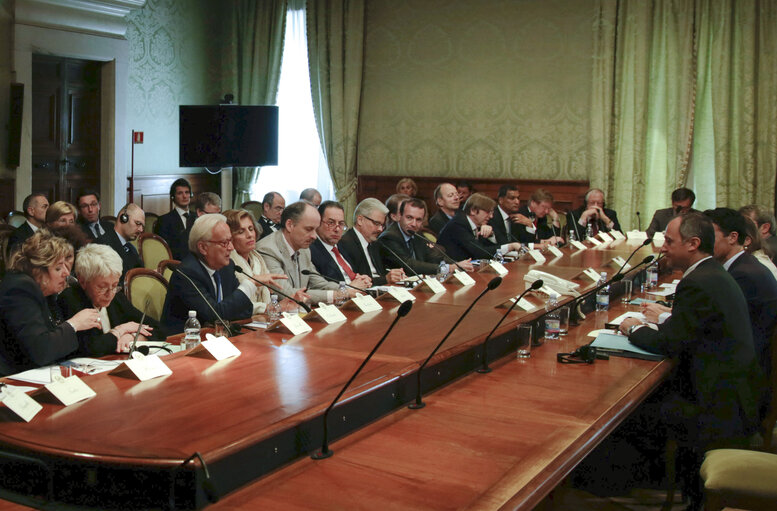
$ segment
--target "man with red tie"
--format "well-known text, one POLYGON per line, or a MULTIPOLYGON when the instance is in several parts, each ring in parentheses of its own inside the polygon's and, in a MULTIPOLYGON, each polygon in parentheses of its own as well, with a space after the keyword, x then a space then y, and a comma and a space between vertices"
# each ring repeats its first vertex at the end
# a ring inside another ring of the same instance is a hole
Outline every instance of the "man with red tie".
POLYGON ((311 257, 317 272, 327 277, 348 283, 356 287, 363 289, 370 287, 373 280, 368 276, 356 273, 342 255, 337 245, 341 238, 346 227, 342 205, 334 201, 324 201, 318 208, 322 220, 316 231, 318 238, 310 245, 311 257))

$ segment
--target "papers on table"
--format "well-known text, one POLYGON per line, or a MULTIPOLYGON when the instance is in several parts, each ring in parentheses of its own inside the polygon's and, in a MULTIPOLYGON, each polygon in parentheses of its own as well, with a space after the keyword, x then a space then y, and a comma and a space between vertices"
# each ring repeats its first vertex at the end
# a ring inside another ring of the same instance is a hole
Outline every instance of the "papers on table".
POLYGON ((642 231, 632 230, 634 231, 628 231, 626 234, 628 241, 635 241, 642 242, 648 238, 646 232, 642 231))
POLYGON ((612 355, 649 360, 663 360, 663 356, 642 349, 632 344, 626 336, 609 332, 601 332, 591 344, 592 347, 596 347, 599 350, 612 355))
POLYGON ((608 322, 616 326, 621 324, 625 319, 630 318, 634 318, 638 319, 643 322, 647 322, 645 316, 640 312, 630 311, 625 313, 608 322))

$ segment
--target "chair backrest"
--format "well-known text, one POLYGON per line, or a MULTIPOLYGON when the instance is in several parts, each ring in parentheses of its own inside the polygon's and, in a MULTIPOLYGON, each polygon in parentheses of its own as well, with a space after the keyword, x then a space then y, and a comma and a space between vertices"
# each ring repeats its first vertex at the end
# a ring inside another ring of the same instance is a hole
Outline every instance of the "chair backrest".
POLYGON ((434 232, 429 229, 425 228, 420 229, 420 234, 433 243, 437 243, 437 237, 434 232))
POLYGON ((177 266, 180 262, 180 261, 169 259, 167 259, 160 262, 157 268, 157 272, 163 276, 167 280, 168 284, 173 272, 172 267, 177 266))
POLYGON ((148 316, 149 316, 160 322, 167 293, 168 282, 161 275, 154 270, 150 270, 145 268, 136 268, 128 271, 125 276, 124 287, 125 294, 132 304, 140 311, 146 310, 148 316), (145 306, 148 299, 148 307, 145 306))
POLYGON ((769 383, 771 394, 770 401, 768 405, 767 415, 762 424, 762 436, 764 440, 763 450, 767 452, 771 452, 773 443, 773 435, 775 427, 777 423, 777 328, 775 328, 770 339, 771 347, 770 353, 771 357, 770 365, 771 369, 771 373, 769 376, 769 383))
POLYGON ((20 211, 12 211, 8 213, 6 218, 6 222, 10 225, 16 228, 22 225, 26 220, 24 213, 20 211))
POLYGON ((154 233, 154 228, 157 222, 159 217, 156 213, 146 212, 145 215, 145 226, 144 231, 148 233, 154 233))
POLYGON ((172 253, 168 245, 162 237, 152 233, 143 233, 138 238, 138 246, 139 254, 143 262, 145 268, 155 270, 158 268, 160 261, 173 259, 172 253))
POLYGON ((114 224, 116 224, 117 221, 117 217, 112 215, 105 215, 100 217, 100 220, 104 222, 108 222, 114 224))
POLYGON ((6 272, 8 261, 7 247, 9 238, 15 229, 15 228, 10 225, 6 224, 0 224, 0 278, 2 278, 6 272))
POLYGON ((254 220, 259 220, 263 213, 262 203, 258 201, 247 201, 241 204, 241 209, 244 209, 252 213, 254 217, 254 220))

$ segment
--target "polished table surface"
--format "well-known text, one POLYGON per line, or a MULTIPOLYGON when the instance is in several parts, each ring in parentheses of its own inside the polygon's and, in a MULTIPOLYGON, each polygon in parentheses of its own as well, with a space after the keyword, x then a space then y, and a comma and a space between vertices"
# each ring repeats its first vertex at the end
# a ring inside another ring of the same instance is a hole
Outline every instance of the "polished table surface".
MULTIPOLYGON (((494 307, 524 290, 523 276, 532 267, 569 279, 588 266, 613 274, 617 268, 608 264, 615 255, 627 256, 637 245, 620 242, 602 248, 575 253, 537 265, 524 260, 507 265, 510 271, 502 286, 485 296, 429 364, 441 379, 428 384, 431 388, 453 381, 425 398, 429 406, 413 413, 401 406, 414 395, 409 386, 421 362, 494 275, 475 273, 475 287, 448 285, 446 294, 419 293, 411 313, 401 321, 346 394, 330 420, 347 404, 362 411, 364 425, 357 422, 345 429, 335 457, 321 462, 298 461, 250 485, 266 499, 278 494, 274 507, 304 493, 286 482, 298 478, 315 488, 330 470, 358 471, 366 492, 375 487, 365 475, 392 475, 385 467, 397 466, 396 479, 420 487, 445 475, 436 471, 459 466, 472 469, 473 488, 457 498, 455 508, 479 503, 494 508, 529 491, 523 502, 534 502, 533 496, 546 494, 559 479, 647 394, 666 371, 663 364, 619 358, 592 366, 562 366, 555 361, 556 346, 542 345, 531 360, 521 363, 507 357, 494 364, 493 374, 460 376, 473 368, 484 338, 505 311, 494 307), (384 401, 370 415, 371 399, 384 401), (371 421, 393 410, 398 410, 377 422, 371 421), (415 472, 417 480, 406 478, 415 472)), ((98 396, 65 408, 47 399, 41 412, 29 424, 16 419, 7 409, 0 407, 0 445, 12 451, 70 463, 175 471, 196 451, 219 473, 219 466, 245 462, 247 454, 276 453, 278 467, 315 448, 323 410, 394 318, 399 304, 384 301, 384 311, 365 314, 345 310, 348 322, 332 325, 312 322, 313 332, 297 336, 276 332, 254 332, 232 338, 243 356, 219 362, 178 353, 164 358, 174 374, 145 382, 103 374, 84 378, 98 396)), ((535 320, 544 310, 540 308, 529 312, 515 310, 496 334, 506 334, 518 323, 535 320)), ((225 468, 219 493, 229 492, 237 482, 247 484, 225 468)), ((578 330, 557 345, 565 350, 585 342, 578 330)), ((575 277, 583 290, 594 285, 584 276, 575 277)), ((328 508, 351 507, 351 501, 337 501, 328 508)), ((637 261, 654 250, 647 246, 634 257, 637 261)), ((242 498, 243 491, 235 493, 218 505, 242 498)), ((436 487, 451 499, 460 492, 436 487)), ((361 483, 348 478, 356 493, 361 483)), ((412 500, 406 507, 426 507, 412 500)))

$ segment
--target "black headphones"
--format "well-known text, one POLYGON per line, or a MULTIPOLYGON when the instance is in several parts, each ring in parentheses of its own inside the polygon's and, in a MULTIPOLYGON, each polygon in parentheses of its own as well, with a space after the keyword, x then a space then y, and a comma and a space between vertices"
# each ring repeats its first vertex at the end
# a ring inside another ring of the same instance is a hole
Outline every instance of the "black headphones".
POLYGON ((130 204, 126 204, 120 211, 120 214, 118 218, 120 222, 120 223, 125 224, 129 222, 129 218, 127 214, 127 209, 129 205, 130 204))
POLYGON ((604 360, 609 360, 609 356, 606 354, 597 352, 597 348, 589 345, 583 345, 572 353, 557 353, 557 362, 564 364, 580 364, 584 363, 589 364, 593 364, 597 359, 604 360))

